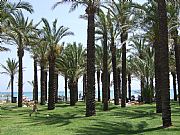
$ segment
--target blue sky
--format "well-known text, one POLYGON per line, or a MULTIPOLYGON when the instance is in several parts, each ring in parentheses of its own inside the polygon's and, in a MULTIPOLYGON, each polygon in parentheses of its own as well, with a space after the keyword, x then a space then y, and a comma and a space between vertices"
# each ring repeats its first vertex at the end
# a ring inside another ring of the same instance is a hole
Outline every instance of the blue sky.
MULTIPOLYGON (((79 18, 79 15, 81 15, 85 13, 85 11, 84 7, 80 6, 74 12, 70 13, 68 12, 69 10, 70 4, 59 5, 56 9, 52 10, 52 6, 58 1, 56 0, 23 0, 30 2, 33 6, 35 12, 32 14, 25 12, 25 16, 29 17, 29 18, 34 20, 34 24, 40 21, 42 17, 47 18, 49 22, 53 22, 57 17, 59 26, 62 25, 66 27, 69 27, 71 31, 75 33, 75 35, 73 36, 66 37, 61 40, 61 42, 65 41, 66 43, 75 41, 79 43, 80 42, 85 46, 86 46, 87 32, 87 23, 86 21, 79 18)), ((28 52, 26 52, 24 56, 23 61, 25 69, 24 74, 24 80, 23 78, 24 84, 24 91, 32 91, 32 86, 31 86, 26 82, 28 81, 32 81, 33 79, 33 62, 28 52)), ((4 64, 8 57, 11 58, 16 58, 16 60, 18 60, 16 56, 17 56, 17 51, 16 46, 7 46, 12 50, 9 52, 1 52, 0 55, 0 63, 4 64)), ((4 75, 0 75, 0 92, 5 91, 6 91, 7 85, 9 80, 9 76, 4 75)), ((132 84, 132 89, 139 89, 139 83, 140 82, 135 79, 133 79, 132 84)), ((62 77, 60 77, 59 84, 59 90, 62 91, 64 90, 64 81, 62 77)), ((16 75, 15 82, 15 91, 17 91, 17 77, 16 75)), ((80 80, 79 83, 79 88, 82 89, 82 80, 80 80)), ((146 1, 144 0, 134 0, 134 1, 142 3, 146 1)), ((14 2, 18 2, 20 0, 11 0, 14 2)), ((38 74, 38 75, 40 79, 40 74, 38 74)), ((1 67, 0 71, 2 71, 1 67)))

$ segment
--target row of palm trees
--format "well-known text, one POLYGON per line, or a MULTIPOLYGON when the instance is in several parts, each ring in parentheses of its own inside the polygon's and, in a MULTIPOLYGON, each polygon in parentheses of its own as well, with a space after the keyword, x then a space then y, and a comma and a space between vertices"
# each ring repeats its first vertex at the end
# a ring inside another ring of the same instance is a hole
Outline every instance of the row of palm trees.
MULTIPOLYGON (((59 41, 65 36, 73 35, 73 33, 63 26, 57 27, 57 19, 53 22, 52 27, 45 18, 42 19, 43 27, 42 29, 37 29, 38 24, 34 25, 32 20, 30 21, 23 16, 23 12, 18 8, 23 8, 30 12, 34 11, 29 3, 21 2, 14 4, 9 3, 4 0, 1 4, 1 13, 3 17, 1 25, 1 39, 4 42, 12 42, 17 45, 19 61, 18 94, 18 107, 22 106, 23 75, 22 68, 22 59, 24 55, 24 49, 28 50, 32 53, 34 61, 34 99, 38 101, 37 62, 39 63, 41 70, 41 104, 44 104, 47 99, 46 95, 48 94, 48 109, 54 109, 57 95, 57 74, 62 74, 68 82, 68 84, 70 91, 70 104, 75 105, 77 98, 77 86, 79 77, 84 75, 84 78, 86 106, 86 116, 90 116, 95 115, 95 71, 97 71, 97 79, 100 78, 100 73, 102 73, 102 87, 103 110, 108 110, 109 86, 110 88, 109 77, 112 68, 113 76, 115 106, 119 104, 119 96, 121 99, 121 106, 126 107, 127 87, 127 75, 128 77, 129 99, 131 96, 131 90, 130 86, 131 80, 131 76, 133 75, 139 78, 141 82, 141 97, 146 103, 150 103, 154 95, 153 90, 154 89, 153 80, 155 77, 155 87, 157 112, 162 112, 163 126, 167 127, 171 125, 171 120, 169 88, 168 43, 168 36, 167 25, 172 32, 173 41, 174 39, 177 76, 179 86, 178 72, 179 61, 177 37, 177 21, 179 8, 177 3, 167 3, 163 0, 156 1, 152 0, 142 5, 124 0, 114 1, 102 3, 101 1, 94 0, 80 1, 82 0, 72 1, 62 1, 58 2, 53 6, 55 7, 66 2, 72 2, 71 11, 75 10, 80 3, 86 7, 85 14, 88 22, 87 37, 87 48, 85 51, 81 44, 76 45, 76 43, 68 44, 64 49, 63 44, 59 45, 59 41), (133 37, 132 41, 134 45, 130 46, 135 50, 130 52, 130 56, 126 56, 128 50, 126 49, 128 37, 131 31, 134 31, 139 28, 143 28, 145 34, 139 37, 133 37), (49 72, 49 93, 47 90, 47 69, 49 72), (96 38, 101 44, 102 48, 99 46, 95 46, 95 42, 96 38), (120 87, 120 80, 122 80, 122 90, 120 87), (118 43, 121 49, 117 49, 118 43), (122 75, 122 79, 120 79, 120 71, 122 75)), ((100 101, 100 87, 98 87, 98 101, 100 101)))

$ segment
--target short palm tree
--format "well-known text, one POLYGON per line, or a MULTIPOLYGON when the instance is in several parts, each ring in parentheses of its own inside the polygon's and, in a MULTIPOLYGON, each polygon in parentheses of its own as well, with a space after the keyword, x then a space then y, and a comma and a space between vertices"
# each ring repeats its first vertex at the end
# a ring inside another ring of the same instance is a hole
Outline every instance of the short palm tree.
POLYGON ((12 59, 8 58, 8 60, 6 62, 7 65, 2 65, 1 63, 1 67, 6 71, 0 73, 8 75, 10 76, 10 80, 8 84, 8 89, 10 86, 11 84, 11 101, 13 104, 13 96, 14 86, 13 88, 14 84, 13 86, 14 80, 15 73, 16 75, 18 72, 18 62, 15 61, 15 59, 12 59))
POLYGON ((68 85, 70 90, 70 105, 73 106, 75 105, 76 101, 76 96, 78 91, 77 87, 78 83, 78 79, 84 74, 85 70, 85 60, 84 56, 86 55, 86 50, 84 49, 83 48, 82 44, 79 43, 78 46, 75 41, 73 44, 69 43, 67 45, 63 51, 62 55, 59 55, 56 62, 57 68, 60 73, 67 77, 68 81, 68 85))
POLYGON ((54 22, 53 20, 53 24, 52 29, 47 19, 43 18, 42 20, 44 24, 43 28, 44 32, 44 37, 46 42, 48 46, 48 52, 49 70, 49 90, 48 105, 48 109, 51 110, 55 108, 55 78, 54 80, 55 72, 55 63, 57 55, 62 51, 62 47, 58 45, 59 41, 64 37, 66 36, 73 35, 73 33, 68 30, 70 29, 63 26, 59 26, 61 27, 57 28, 57 20, 56 18, 54 22))
MULTIPOLYGON (((144 55, 144 51, 146 47, 146 38, 144 37, 139 36, 137 35, 138 36, 134 36, 129 40, 133 43, 129 45, 130 47, 130 51, 131 51, 133 56, 140 57, 138 58, 143 59, 144 55)), ((144 82, 144 78, 142 75, 140 78, 141 96, 141 101, 143 101, 143 96, 144 82)))

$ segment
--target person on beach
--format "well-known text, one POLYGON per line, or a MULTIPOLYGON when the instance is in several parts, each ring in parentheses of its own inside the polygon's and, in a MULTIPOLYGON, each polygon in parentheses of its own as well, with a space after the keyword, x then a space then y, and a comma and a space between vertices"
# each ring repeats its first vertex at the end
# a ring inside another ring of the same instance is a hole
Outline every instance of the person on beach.
POLYGON ((32 105, 32 110, 29 115, 30 117, 34 112, 36 114, 38 110, 37 103, 38 103, 37 100, 35 100, 33 106, 32 105))

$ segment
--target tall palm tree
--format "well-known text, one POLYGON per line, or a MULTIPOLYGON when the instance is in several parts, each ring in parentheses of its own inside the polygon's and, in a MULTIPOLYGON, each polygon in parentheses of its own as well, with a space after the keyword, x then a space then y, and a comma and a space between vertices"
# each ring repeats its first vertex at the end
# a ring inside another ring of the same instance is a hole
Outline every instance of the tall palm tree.
POLYGON ((13 94, 14 88, 13 82, 14 84, 14 77, 16 73, 17 75, 18 71, 18 61, 17 63, 15 59, 10 59, 9 57, 7 61, 6 59, 6 64, 8 65, 5 65, 1 64, 1 67, 6 71, 2 72, 1 73, 1 74, 5 74, 10 76, 10 80, 8 84, 8 86, 9 88, 11 84, 11 101, 13 104, 13 96, 14 98, 13 94))
POLYGON ((47 73, 48 57, 47 59, 48 55, 47 57, 48 53, 47 55, 48 51, 48 46, 46 42, 45 42, 43 38, 45 37, 39 37, 39 44, 40 45, 36 46, 37 56, 38 62, 40 66, 40 82, 41 86, 40 84, 41 88, 40 87, 41 91, 41 105, 45 105, 45 103, 47 99, 47 80, 46 82, 47 78, 47 73))
POLYGON ((32 54, 31 58, 32 57, 34 61, 33 63, 34 67, 34 81, 33 85, 34 84, 33 88, 34 92, 33 90, 34 94, 33 92, 34 97, 33 100, 36 100, 38 103, 38 78, 37 71, 38 57, 38 53, 41 53, 39 52, 38 52, 38 48, 37 44, 41 43, 40 42, 38 38, 37 37, 33 37, 33 39, 30 39, 29 43, 29 47, 25 50, 27 50, 32 54), (34 41, 31 41, 32 40, 34 41))
POLYGON ((160 87, 162 98, 161 96, 162 102, 162 115, 163 127, 168 127, 172 125, 171 120, 171 114, 170 99, 169 82, 169 70, 168 61, 169 63, 168 56, 168 34, 167 19, 167 15, 166 4, 165 0, 159 0, 157 1, 158 7, 159 8, 157 8, 159 20, 158 19, 159 25, 159 43, 158 45, 161 49, 160 53, 161 65, 161 74, 162 82, 160 87))
POLYGON ((147 30, 146 36, 153 45, 155 52, 155 86, 156 96, 155 94, 156 102, 156 111, 157 113, 161 113, 162 111, 161 94, 160 88, 161 82, 160 65, 159 53, 160 49, 158 45, 158 37, 159 39, 158 32, 158 25, 157 6, 157 2, 153 0, 146 3, 141 6, 142 11, 140 15, 141 20, 142 18, 142 24, 140 24, 144 27, 142 27, 146 32, 147 30))
MULTIPOLYGON (((31 4, 27 2, 20 1, 19 3, 11 3, 5 0, 2 0, 1 3, 0 8, 1 20, 0 22, 2 22, 0 28, 1 26, 1 31, 3 28, 3 33, 1 37, 5 35, 5 39, 10 37, 19 47, 18 48, 18 56, 20 56, 19 59, 19 72, 18 89, 18 106, 21 107, 22 107, 22 90, 23 88, 22 83, 23 85, 22 78, 22 53, 23 55, 22 49, 20 49, 23 43, 22 42, 23 37, 24 39, 24 34, 23 32, 28 24, 27 25, 28 21, 27 19, 26 22, 20 10, 21 9, 25 9, 25 10, 30 12, 31 14, 33 11, 33 9, 31 4), (4 29, 8 29, 9 30, 4 30, 4 29), (21 56, 19 55, 21 52, 21 56), (21 27, 21 29, 18 28, 21 27), (9 22, 11 23, 6 23, 9 22), (10 24, 12 25, 9 25, 10 24)), ((25 34, 27 32, 26 30, 25 34)))
POLYGON ((78 1, 71 0, 69 1, 65 0, 61 0, 61 1, 56 3, 54 6, 55 7, 60 4, 67 2, 72 2, 72 4, 70 10, 71 11, 75 10, 78 6, 78 5, 82 5, 86 7, 85 11, 87 15, 88 21, 87 38, 87 85, 86 102, 86 115, 87 117, 95 115, 95 20, 94 20, 96 12, 100 5, 101 4, 99 0, 76 0, 78 1))
POLYGON ((35 36, 33 40, 33 45, 31 45, 31 47, 33 51, 32 51, 36 57, 40 67, 40 80, 41 88, 40 86, 41 92, 41 99, 40 103, 41 105, 45 105, 45 103, 47 100, 47 76, 48 60, 48 43, 47 43, 44 35, 45 35, 44 31, 39 29, 35 32, 35 36))
POLYGON ((132 15, 133 14, 132 9, 132 1, 124 0, 119 0, 118 2, 112 1, 113 2, 109 4, 110 8, 110 10, 112 14, 116 21, 116 24, 119 28, 121 41, 122 49, 122 94, 121 107, 125 107, 126 105, 126 98, 127 92, 126 87, 127 89, 126 80, 127 80, 126 75, 126 41, 128 38, 128 32, 132 27, 134 21, 132 20, 134 19, 132 15))
POLYGON ((75 105, 77 96, 78 86, 77 88, 78 83, 78 79, 84 74, 85 70, 85 60, 84 56, 86 52, 84 48, 83 50, 82 44, 79 43, 78 46, 75 41, 73 44, 69 43, 68 43, 66 47, 63 51, 62 55, 59 55, 56 62, 57 68, 60 73, 66 76, 68 80, 68 84, 70 91, 70 105, 73 106, 75 105))
POLYGON ((117 29, 118 29, 117 25, 114 25, 113 23, 113 19, 110 14, 110 12, 108 12, 107 16, 108 24, 109 32, 108 30, 110 37, 110 49, 112 57, 112 66, 113 76, 114 92, 114 103, 115 105, 119 105, 119 93, 120 91, 118 89, 118 81, 117 78, 118 80, 117 76, 118 78, 117 71, 117 65, 116 61, 117 63, 116 56, 116 46, 115 41, 117 37, 119 34, 117 29))
MULTIPOLYGON (((178 17, 180 13, 179 14, 180 8, 180 4, 176 1, 172 1, 167 3, 167 9, 169 14, 169 18, 170 18, 168 22, 168 26, 170 30, 168 31, 170 31, 170 35, 171 37, 174 41, 173 49, 175 54, 175 63, 176 71, 175 71, 177 74, 178 92, 179 94, 180 92, 180 88, 179 90, 180 86, 180 57, 179 50, 180 52, 180 47, 178 43, 178 31, 179 21, 179 17, 178 17)), ((176 75, 173 73, 172 72, 173 77, 173 79, 176 75)), ((179 95, 178 93, 178 98, 180 99, 180 95, 180 94, 179 95)), ((175 99, 176 101, 176 97, 175 93, 174 93, 175 99)), ((179 99, 179 106, 180 104, 180 100, 179 99)), ((173 92, 175 92, 177 91, 174 89, 175 91, 173 92)), ((175 81, 174 82, 175 84, 175 81)))
POLYGON ((33 28, 32 23, 32 19, 30 22, 28 18, 26 20, 22 12, 21 11, 15 14, 14 15, 14 20, 15 21, 11 22, 10 27, 11 29, 7 34, 12 41, 17 45, 17 49, 18 49, 17 53, 19 60, 19 69, 18 86, 18 107, 22 107, 22 100, 23 84, 23 72, 22 70, 23 66, 23 62, 24 50, 29 41, 28 33, 30 33, 31 32, 33 28))
POLYGON ((107 96, 108 90, 108 69, 107 65, 108 55, 108 32, 107 21, 107 17, 101 9, 98 14, 97 19, 96 26, 97 24, 96 30, 96 34, 99 34, 100 35, 102 44, 103 48, 103 63, 102 61, 103 68, 102 66, 103 74, 102 82, 103 98, 103 105, 104 103, 103 109, 104 111, 108 110, 108 94, 107 96))
POLYGON ((61 27, 57 28, 57 20, 56 18, 54 22, 53 20, 53 25, 51 29, 50 25, 46 18, 42 18, 42 20, 44 24, 43 28, 44 32, 44 37, 48 45, 48 52, 49 70, 49 89, 48 104, 48 108, 49 110, 53 110, 55 107, 55 82, 54 78, 55 74, 55 64, 56 58, 59 53, 61 53, 62 47, 61 48, 58 44, 61 39, 66 36, 73 35, 73 33, 69 31, 69 28, 65 28, 64 26, 59 26, 61 27))

